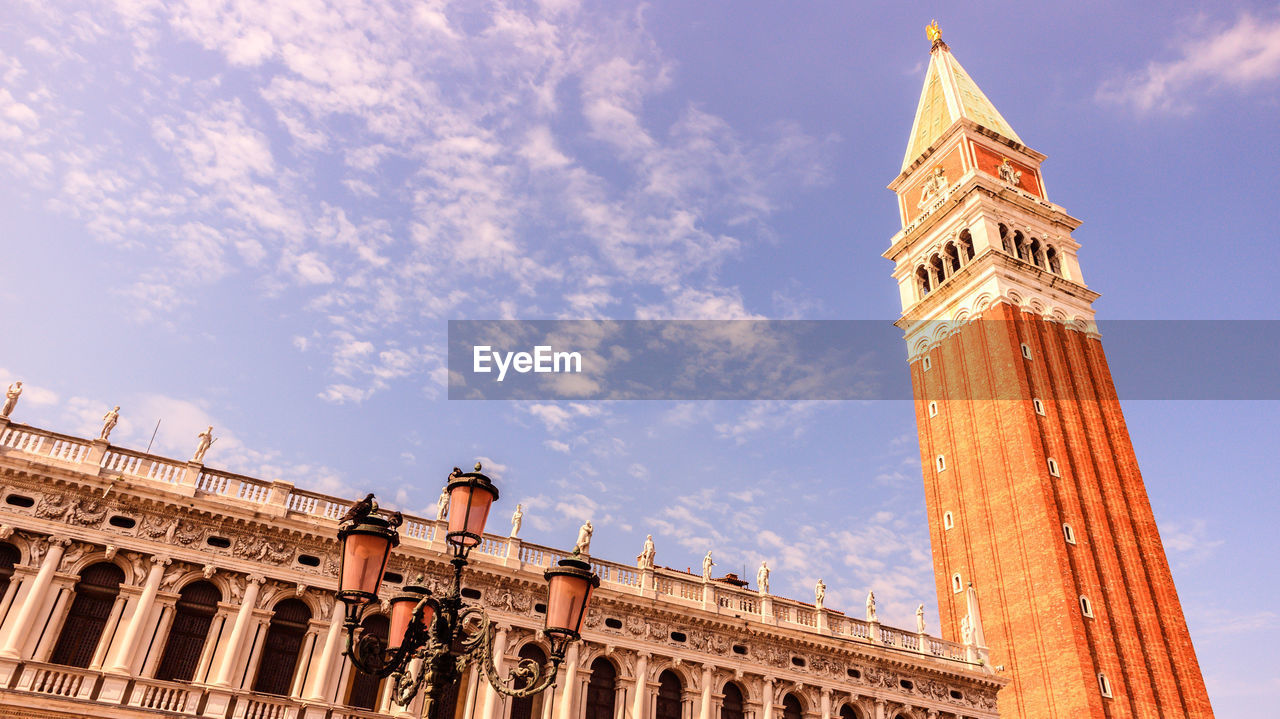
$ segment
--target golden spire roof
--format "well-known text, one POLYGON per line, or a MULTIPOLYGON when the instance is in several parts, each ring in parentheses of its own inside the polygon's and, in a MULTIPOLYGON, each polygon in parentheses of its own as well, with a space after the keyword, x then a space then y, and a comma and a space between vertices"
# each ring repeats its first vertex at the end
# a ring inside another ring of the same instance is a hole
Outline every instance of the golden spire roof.
POLYGON ((1021 140, 955 58, 941 38, 941 32, 935 20, 925 30, 932 44, 930 60, 902 167, 903 172, 954 124, 962 118, 967 118, 1020 144, 1021 140))

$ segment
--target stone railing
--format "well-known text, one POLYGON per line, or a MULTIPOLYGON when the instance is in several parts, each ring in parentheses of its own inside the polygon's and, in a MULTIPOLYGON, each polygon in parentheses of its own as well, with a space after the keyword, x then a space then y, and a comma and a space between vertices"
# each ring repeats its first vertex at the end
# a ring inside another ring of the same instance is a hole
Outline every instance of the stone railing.
MULTIPOLYGON (((831 610, 819 610, 808 604, 787 598, 768 596, 720 582, 704 582, 700 576, 663 568, 640 570, 633 565, 592 558, 591 563, 603 584, 618 592, 640 595, 661 595, 665 600, 691 608, 746 617, 794 629, 850 639, 958 661, 974 656, 964 645, 857 620, 831 610)), ((281 514, 335 523, 351 504, 351 500, 293 488, 289 483, 267 481, 92 442, 24 425, 0 425, 0 451, 16 451, 53 461, 84 466, 99 454, 99 474, 128 476, 165 485, 190 485, 195 494, 254 505, 271 505, 281 514)), ((472 554, 473 561, 540 573, 568 555, 564 551, 487 533, 472 554)), ((403 544, 422 549, 441 548, 445 531, 444 522, 406 514, 400 531, 403 544)), ((61 691, 74 684, 79 692, 88 677, 41 676, 39 684, 61 691)), ((272 700, 264 698, 256 716, 274 717, 272 700)))
MULTIPOLYGON (((85 716, 118 716, 107 707, 120 705, 163 713, 167 716, 197 716, 207 693, 228 691, 194 684, 133 677, 121 694, 113 694, 105 688, 102 673, 98 671, 27 661, 22 666, 16 684, 7 691, 12 692, 5 702, 16 708, 27 705, 18 697, 23 694, 43 695, 79 700, 85 716), (90 703, 104 707, 99 715, 89 708, 90 703)), ((230 719, 296 719, 303 714, 304 705, 298 700, 240 690, 231 692, 233 704, 226 716, 230 719)), ((328 719, 386 719, 390 715, 337 705, 320 705, 309 701, 306 706, 311 716, 322 716, 328 719)))
POLYGON ((21 672, 16 688, 20 690, 67 698, 90 699, 95 693, 101 674, 96 671, 48 664, 28 663, 21 672))
POLYGON ((173 713, 195 715, 202 695, 202 689, 188 684, 161 681, 153 679, 136 678, 126 704, 130 706, 173 713))

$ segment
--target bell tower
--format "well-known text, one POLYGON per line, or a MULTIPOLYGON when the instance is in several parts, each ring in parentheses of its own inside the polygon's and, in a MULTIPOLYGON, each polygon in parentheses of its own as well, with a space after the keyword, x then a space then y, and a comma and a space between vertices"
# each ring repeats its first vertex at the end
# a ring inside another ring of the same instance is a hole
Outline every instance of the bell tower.
POLYGON ((894 262, 911 370, 939 608, 945 637, 989 646, 989 662, 1013 680, 999 695, 1000 716, 1023 719, 1095 717, 1212 717, 1208 697, 1094 321, 1092 303, 1099 295, 1084 282, 1072 233, 1081 223, 1048 198, 1040 168, 1045 156, 1026 146, 951 53, 935 24, 930 25, 931 55, 901 172, 888 187, 897 194, 902 225, 884 256, 894 262), (966 595, 971 584, 982 598, 981 631, 968 630, 966 595))

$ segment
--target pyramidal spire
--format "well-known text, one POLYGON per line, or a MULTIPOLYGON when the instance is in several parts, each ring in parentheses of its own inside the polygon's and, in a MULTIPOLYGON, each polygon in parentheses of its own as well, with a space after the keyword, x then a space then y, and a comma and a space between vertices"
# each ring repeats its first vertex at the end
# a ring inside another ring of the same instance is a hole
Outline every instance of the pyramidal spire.
POLYGON ((951 53, 948 45, 942 40, 940 28, 935 20, 925 30, 932 44, 930 60, 902 168, 903 172, 932 145, 958 120, 966 118, 1020 144, 1021 140, 951 53))

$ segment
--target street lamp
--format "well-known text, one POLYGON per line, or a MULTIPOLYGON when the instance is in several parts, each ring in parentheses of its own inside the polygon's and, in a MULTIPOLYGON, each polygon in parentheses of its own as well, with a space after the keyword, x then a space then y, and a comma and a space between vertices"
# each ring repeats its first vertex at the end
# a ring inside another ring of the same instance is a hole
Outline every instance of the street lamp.
POLYGON ((451 500, 446 540, 452 555, 453 579, 447 594, 436 598, 424 584, 421 575, 390 600, 388 639, 384 641, 370 632, 355 637, 363 617, 378 604, 379 589, 390 552, 399 542, 400 513, 380 510, 372 493, 352 507, 340 521, 338 536, 343 545, 337 597, 345 604, 346 652, 357 670, 379 677, 393 677, 392 697, 398 704, 407 705, 418 692, 426 692, 425 716, 432 717, 447 687, 458 679, 469 664, 476 663, 496 691, 515 698, 535 695, 554 685, 556 673, 570 643, 580 638, 579 631, 593 590, 599 586, 599 579, 576 552, 545 572, 549 592, 544 629, 551 651, 546 667, 528 659, 521 659, 504 680, 497 674, 492 659, 493 625, 483 608, 461 601, 461 579, 470 551, 482 541, 485 522, 499 491, 476 463, 474 472, 464 473, 455 468, 445 489, 451 500))

